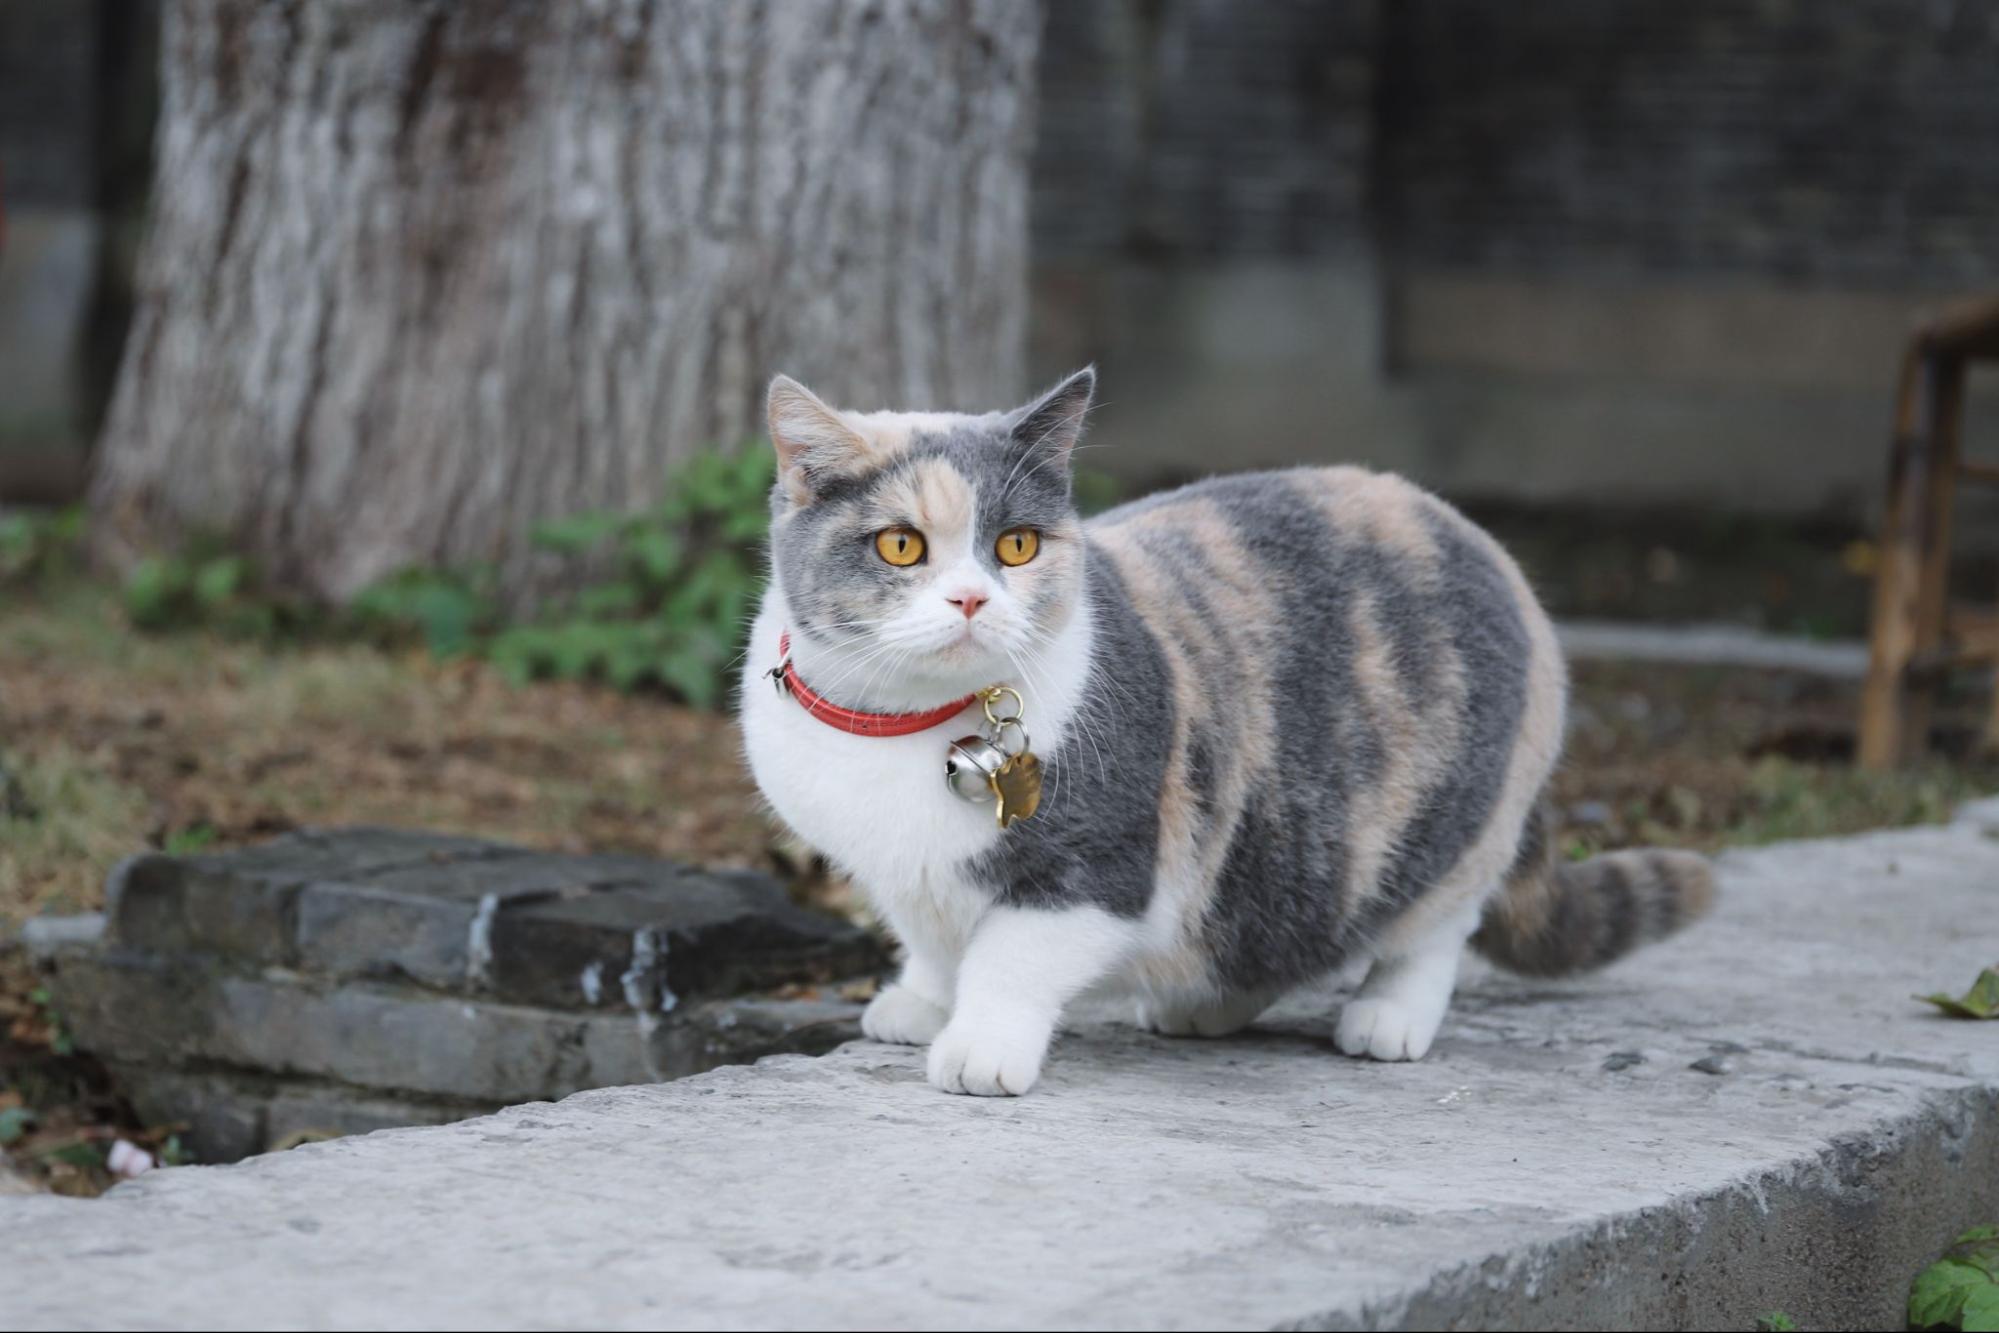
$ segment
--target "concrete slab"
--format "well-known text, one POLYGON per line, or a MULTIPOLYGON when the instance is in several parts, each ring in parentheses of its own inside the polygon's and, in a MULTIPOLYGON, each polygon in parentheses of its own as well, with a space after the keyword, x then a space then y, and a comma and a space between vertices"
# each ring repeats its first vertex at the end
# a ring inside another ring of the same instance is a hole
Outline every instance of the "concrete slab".
POLYGON ((451 1126, 381 1132, 224 1167, 159 1171, 96 1202, 1 1198, 0 1326, 785 1328, 1748 1327, 1759 1312, 1782 1308, 1805 1327, 1897 1327, 1908 1278, 1961 1227, 1999 1216, 1999 1027, 1933 1017, 1910 993, 1964 985, 1999 956, 1999 804, 1987 803, 1954 825, 1730 854, 1718 918, 1603 975, 1560 984, 1474 975, 1435 1052, 1418 1066, 1358 1064, 1332 1053, 1328 1019, 1304 1002, 1241 1039, 1181 1042, 1095 1027, 1065 1041, 1038 1091, 1011 1103, 945 1097, 923 1083, 919 1053, 857 1042, 819 1060, 788 1056, 669 1084, 602 1090, 451 1126))

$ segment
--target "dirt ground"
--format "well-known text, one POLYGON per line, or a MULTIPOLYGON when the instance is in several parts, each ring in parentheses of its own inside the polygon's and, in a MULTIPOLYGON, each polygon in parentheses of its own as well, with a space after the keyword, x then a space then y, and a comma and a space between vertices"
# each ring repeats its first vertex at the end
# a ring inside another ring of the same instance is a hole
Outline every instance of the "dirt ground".
MULTIPOLYGON (((117 1135, 169 1152, 172 1128, 136 1125, 99 1072, 67 1051, 59 1023, 9 939, 26 917, 98 908, 106 872, 119 858, 146 847, 180 851, 243 845, 299 826, 378 822, 466 832, 549 848, 633 851, 717 864, 769 866, 794 877, 801 899, 844 909, 845 887, 800 870, 761 808, 741 763, 731 720, 652 698, 574 684, 510 685, 485 667, 349 643, 251 643, 196 633, 135 636, 106 589, 74 583, 0 596, 0 784, 0 1142, 41 1186, 89 1193, 107 1183, 101 1151, 117 1135)), ((1568 854, 1645 843, 1712 848, 1941 818, 1961 799, 1999 788, 1999 767, 1946 760, 1886 779, 1856 774, 1848 764, 1856 685, 1781 672, 1585 663, 1576 668, 1570 746, 1554 788, 1568 854)), ((1981 699, 1967 692, 1952 717, 1966 720, 1981 699)))

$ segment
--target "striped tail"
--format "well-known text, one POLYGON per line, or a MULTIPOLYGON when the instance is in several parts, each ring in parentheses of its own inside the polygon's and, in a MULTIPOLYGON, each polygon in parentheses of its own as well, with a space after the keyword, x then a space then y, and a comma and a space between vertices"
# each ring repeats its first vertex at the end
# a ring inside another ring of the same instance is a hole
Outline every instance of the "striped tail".
POLYGON ((1705 857, 1687 851, 1642 849, 1608 852, 1575 864, 1557 860, 1548 811, 1543 807, 1529 821, 1520 852, 1501 892, 1487 902, 1480 927, 1470 943, 1484 956, 1511 971, 1534 976, 1553 976, 1590 970, 1608 964, 1649 941, 1666 937, 1704 914, 1712 904, 1716 888, 1711 864, 1705 857))

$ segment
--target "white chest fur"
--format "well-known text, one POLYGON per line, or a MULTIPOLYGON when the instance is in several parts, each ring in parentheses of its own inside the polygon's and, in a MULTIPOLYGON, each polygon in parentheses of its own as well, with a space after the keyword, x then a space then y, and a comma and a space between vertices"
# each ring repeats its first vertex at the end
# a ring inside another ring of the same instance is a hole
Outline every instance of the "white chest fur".
MULTIPOLYGON (((879 906, 887 908, 902 898, 960 891, 958 868, 992 847, 1002 835, 990 804, 967 802, 948 791, 943 773, 950 741, 978 729, 979 712, 970 708, 958 721, 905 737, 856 737, 816 719, 763 676, 775 662, 785 614, 779 591, 768 591, 755 625, 743 675, 742 720, 747 757, 760 788, 781 819, 853 878, 879 906)), ((1035 748, 1046 755, 1057 746, 1080 698, 1089 663, 1090 628, 1087 613, 1079 611, 1035 664, 1028 679, 1012 681, 1027 700, 1029 729, 1035 748)))

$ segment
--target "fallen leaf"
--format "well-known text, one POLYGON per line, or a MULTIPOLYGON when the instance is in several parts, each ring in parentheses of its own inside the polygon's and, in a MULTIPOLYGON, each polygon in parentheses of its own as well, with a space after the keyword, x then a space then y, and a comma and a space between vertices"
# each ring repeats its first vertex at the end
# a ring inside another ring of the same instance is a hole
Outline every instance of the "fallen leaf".
POLYGON ((1981 1020, 1999 1018, 1999 969, 1987 968, 1981 972, 1968 991, 1959 998, 1940 993, 1913 997, 1933 1005, 1946 1014, 1954 1017, 1981 1020))

